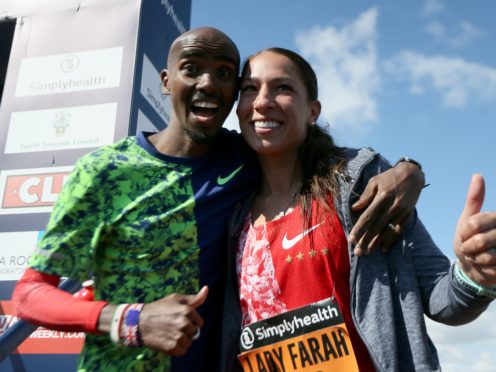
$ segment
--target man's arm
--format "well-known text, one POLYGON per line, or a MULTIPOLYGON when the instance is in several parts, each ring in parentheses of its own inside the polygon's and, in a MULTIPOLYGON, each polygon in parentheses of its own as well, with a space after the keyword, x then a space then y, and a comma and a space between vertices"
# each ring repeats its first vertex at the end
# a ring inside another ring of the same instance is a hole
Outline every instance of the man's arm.
POLYGON ((12 298, 17 315, 21 318, 33 324, 39 325, 49 329, 64 331, 97 333, 97 323, 101 310, 107 303, 103 301, 87 301, 75 298, 69 293, 57 288, 60 278, 55 275, 50 275, 28 268, 16 285, 12 298))
MULTIPOLYGON (((89 301, 77 298, 57 287, 60 280, 59 276, 46 274, 33 269, 28 268, 17 284, 12 298, 17 315, 30 323, 51 329, 69 332, 82 332, 102 334, 109 334, 116 317, 116 310, 118 306, 104 301, 89 301)), ((174 356, 184 355, 204 323, 196 308, 203 304, 208 294, 208 288, 206 287, 194 295, 173 294, 151 303, 145 304, 139 314, 139 343, 152 349, 174 356)), ((117 342, 121 343, 122 325, 117 328, 117 342)))
POLYGON ((355 244, 355 255, 370 254, 375 248, 380 246, 383 252, 387 251, 399 236, 408 217, 415 207, 421 191, 425 184, 425 177, 419 164, 408 159, 403 159, 407 161, 400 161, 393 167, 382 173, 371 178, 360 198, 352 207, 353 212, 363 211, 351 231, 349 237, 350 244, 355 244))
MULTIPOLYGON (((196 310, 196 308, 203 304, 207 297, 208 293, 208 287, 203 287, 198 293, 193 295, 173 294, 151 303, 144 305, 139 315, 139 325, 140 343, 148 348, 174 356, 181 356, 185 354, 192 343, 199 335, 200 330, 204 323, 202 318, 196 310)), ((112 323, 116 321, 116 317, 117 305, 108 304, 102 310, 98 323, 98 330, 102 333, 111 333, 112 323)))

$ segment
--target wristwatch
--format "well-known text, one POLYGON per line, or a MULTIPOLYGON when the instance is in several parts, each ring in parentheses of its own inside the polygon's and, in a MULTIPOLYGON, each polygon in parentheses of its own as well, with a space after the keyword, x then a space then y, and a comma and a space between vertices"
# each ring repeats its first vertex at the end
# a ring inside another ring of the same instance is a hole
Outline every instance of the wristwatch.
POLYGON ((406 162, 411 163, 415 165, 421 170, 422 170, 422 168, 421 164, 417 161, 408 157, 401 157, 395 164, 395 166, 402 162, 406 162))

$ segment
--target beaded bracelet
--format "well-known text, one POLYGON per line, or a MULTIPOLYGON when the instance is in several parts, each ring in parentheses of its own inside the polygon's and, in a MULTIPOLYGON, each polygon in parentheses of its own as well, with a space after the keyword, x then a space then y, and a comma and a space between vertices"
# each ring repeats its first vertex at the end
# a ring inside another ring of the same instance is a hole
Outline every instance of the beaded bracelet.
POLYGON ((475 282, 466 275, 461 268, 459 260, 457 260, 454 269, 454 274, 455 278, 459 284, 480 296, 484 296, 496 299, 496 287, 489 287, 483 286, 475 282))

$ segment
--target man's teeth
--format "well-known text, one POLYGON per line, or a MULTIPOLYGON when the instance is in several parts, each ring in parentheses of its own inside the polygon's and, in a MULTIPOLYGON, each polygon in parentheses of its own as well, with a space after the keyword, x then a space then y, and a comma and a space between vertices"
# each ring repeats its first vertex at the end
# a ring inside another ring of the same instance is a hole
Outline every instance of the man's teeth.
POLYGON ((275 128, 280 126, 280 124, 276 122, 272 121, 256 121, 255 120, 254 125, 256 128, 275 128))
POLYGON ((218 105, 216 103, 200 101, 199 102, 195 102, 193 105, 196 107, 203 108, 209 108, 214 109, 218 108, 218 105))

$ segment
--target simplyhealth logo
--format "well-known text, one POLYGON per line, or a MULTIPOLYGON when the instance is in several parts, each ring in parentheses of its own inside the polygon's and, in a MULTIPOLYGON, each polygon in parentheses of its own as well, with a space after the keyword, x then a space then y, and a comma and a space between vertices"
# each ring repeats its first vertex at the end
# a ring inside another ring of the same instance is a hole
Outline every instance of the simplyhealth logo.
POLYGON ((336 302, 328 299, 293 310, 252 324, 244 328, 240 337, 241 352, 275 343, 295 336, 304 330, 305 333, 340 324, 344 322, 336 302))

